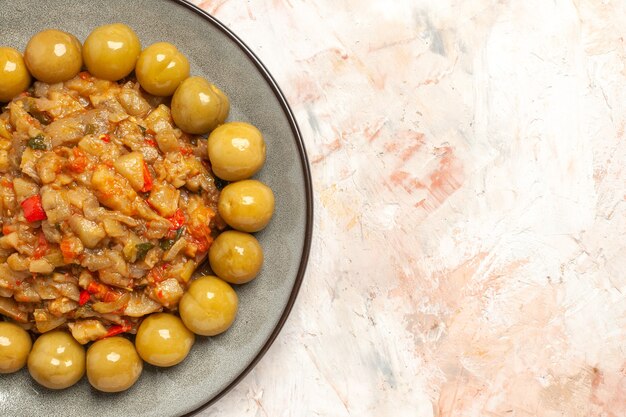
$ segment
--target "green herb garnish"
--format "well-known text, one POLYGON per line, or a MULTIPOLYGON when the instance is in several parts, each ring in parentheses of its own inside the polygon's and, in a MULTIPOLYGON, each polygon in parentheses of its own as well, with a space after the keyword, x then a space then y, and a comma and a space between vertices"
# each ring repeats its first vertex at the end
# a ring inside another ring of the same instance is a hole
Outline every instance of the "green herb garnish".
POLYGON ((136 244, 137 255, 136 257, 137 261, 140 261, 144 259, 148 251, 154 247, 154 245, 150 243, 142 243, 140 244, 136 244))
POLYGON ((160 241, 159 245, 162 250, 166 251, 168 250, 174 245, 175 241, 174 239, 164 239, 160 241))
POLYGON ((96 127, 95 125, 90 123, 91 124, 87 124, 85 130, 85 134, 92 134, 96 132, 96 127))
POLYGON ((172 238, 164 239, 160 241, 159 245, 161 249, 165 251, 168 250, 181 238, 185 228, 184 226, 176 230, 176 235, 172 238))
POLYGON ((141 129, 143 135, 144 134, 145 134, 147 130, 148 129, 140 125, 137 126, 141 129))
POLYGON ((45 139, 43 135, 39 134, 39 135, 29 139, 26 145, 33 149, 38 150, 46 150, 47 146, 45 142, 45 139))

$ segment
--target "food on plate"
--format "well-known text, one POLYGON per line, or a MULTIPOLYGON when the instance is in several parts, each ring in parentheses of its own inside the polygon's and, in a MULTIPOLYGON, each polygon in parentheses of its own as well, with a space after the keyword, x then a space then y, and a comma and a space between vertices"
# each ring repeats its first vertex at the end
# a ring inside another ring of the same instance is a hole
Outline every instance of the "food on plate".
POLYGON ((104 392, 118 392, 123 391, 131 387, 138 379, 141 374, 143 368, 143 364, 132 342, 120 336, 116 336, 100 340, 95 342, 89 347, 86 357, 86 373, 90 384, 97 389, 104 392))
POLYGON ((83 74, 72 79, 55 85, 35 83, 32 94, 14 98, 0 118, 10 138, 0 137, 0 185, 2 232, 0 247, 0 284, 4 313, 16 321, 31 325, 34 331, 41 333, 66 326, 81 344, 121 333, 135 332, 143 316, 166 309, 175 310, 195 268, 206 258, 210 244, 225 225, 216 216, 219 191, 206 164, 206 142, 189 137, 174 126, 167 105, 151 105, 134 80, 120 84, 83 74))
POLYGON ((226 123, 230 104, 223 92, 203 78, 189 77, 189 62, 173 45, 161 41, 143 51, 135 33, 125 24, 110 24, 95 29, 82 46, 74 36, 58 30, 47 30, 32 37, 22 58, 17 50, 0 47, 0 101, 8 103, 0 109, 0 315, 8 321, 0 322, 0 373, 16 372, 26 364, 35 382, 52 389, 63 389, 76 383, 86 371, 90 385, 103 392, 117 392, 130 388, 140 376, 144 362, 167 368, 185 360, 197 335, 214 336, 231 327, 238 309, 238 295, 228 283, 242 284, 256 278, 263 263, 263 250, 254 236, 227 227, 247 232, 262 230, 272 218, 275 197, 267 185, 248 178, 260 170, 265 160, 265 142, 258 128, 243 122, 226 123), (208 259, 217 276, 193 278, 195 270, 208 259), (79 72, 84 61, 88 71, 79 72), (169 108, 167 96, 174 94, 169 108), (211 134, 208 139, 194 134, 211 134), (37 79, 31 86, 31 73, 37 79))
POLYGON ((253 235, 238 231, 230 230, 224 232, 217 237, 209 249, 209 258, 211 268, 216 275, 222 279, 232 284, 243 284, 249 282, 257 276, 263 264, 263 250, 257 239, 253 235))
POLYGON ((78 74, 82 66, 82 50, 80 42, 74 35, 59 30, 51 29, 37 33, 29 40, 24 53, 24 59, 27 67, 33 77, 40 81, 52 84, 69 80, 78 74))
POLYGON ((260 131, 252 125, 244 122, 231 122, 220 125, 208 136, 208 154, 214 174, 225 181, 236 181, 249 178, 258 172, 265 162, 266 150, 264 139, 260 131))
POLYGON ((141 49, 141 44, 137 36, 133 30, 125 24, 116 23, 101 26, 93 30, 84 42, 83 51, 83 58, 88 71, 95 77, 106 80, 115 81, 119 80, 129 75, 135 68, 141 49))
POLYGON ((0 47, 0 102, 7 102, 20 93, 27 89, 31 82, 31 78, 22 56, 17 50, 9 47, 0 47))
POLYGON ((51 331, 40 336, 34 343, 28 359, 28 370, 35 381, 44 386, 51 389, 63 389, 72 386, 81 379, 85 371, 85 352, 83 347, 69 334, 63 331, 51 331))
POLYGON ((242 181, 234 182, 224 187, 220 194, 218 205, 219 214, 228 225, 237 230, 251 233, 259 231, 265 228, 273 216, 274 208, 274 196, 272 191, 268 186, 257 180, 244 180, 242 181))
POLYGON ((160 313, 151 315, 143 321, 138 330, 135 341, 136 347, 139 354, 143 360, 153 365, 163 367, 168 367, 173 366, 183 361, 187 356, 195 340, 195 336, 183 323, 180 318, 174 315, 166 313, 160 313))
POLYGON ((213 276, 205 276, 193 281, 188 290, 183 297, 179 306, 180 315, 186 327, 198 335, 209 336, 214 336, 225 331, 231 326, 235 319, 238 307, 238 298, 236 293, 229 284, 217 277, 213 276))
POLYGON ((178 87, 189 75, 190 67, 187 59, 173 44, 166 42, 158 42, 145 49, 139 56, 136 67, 136 76, 143 89, 149 93, 158 96, 169 96, 173 94, 178 87))
POLYGON ((229 100, 221 90, 201 77, 190 77, 181 83, 175 92, 172 98, 172 114, 175 124, 184 131, 191 134, 205 134, 214 129, 220 124, 224 123, 229 114, 230 106, 229 100))
POLYGON ((22 328, 15 324, 8 322, 0 322, 0 374, 11 373, 18 371, 25 365, 32 346, 32 342, 29 334, 22 328))

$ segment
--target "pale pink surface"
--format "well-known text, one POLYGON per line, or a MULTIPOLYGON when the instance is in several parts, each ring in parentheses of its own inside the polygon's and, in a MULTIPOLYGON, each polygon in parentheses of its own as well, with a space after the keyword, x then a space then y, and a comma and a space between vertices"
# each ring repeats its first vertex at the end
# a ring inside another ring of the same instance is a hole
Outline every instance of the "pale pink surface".
POLYGON ((248 378, 202 416, 305 416, 620 417, 626 415, 626 127, 626 1, 354 0, 219 0, 196 2, 235 31, 259 56, 279 82, 299 120, 312 164, 316 210, 315 234, 308 272, 294 311, 275 344, 248 378))

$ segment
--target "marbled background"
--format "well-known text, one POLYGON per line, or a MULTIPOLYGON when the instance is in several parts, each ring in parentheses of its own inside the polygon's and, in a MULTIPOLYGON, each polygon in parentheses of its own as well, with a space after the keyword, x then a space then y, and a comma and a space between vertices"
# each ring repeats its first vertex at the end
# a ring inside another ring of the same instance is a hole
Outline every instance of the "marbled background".
POLYGON ((620 417, 626 415, 626 105, 626 0, 216 0, 195 2, 234 30, 262 59, 284 90, 302 129, 312 165, 316 208, 315 236, 307 275, 294 311, 274 346, 244 381, 201 416, 303 416, 620 417))

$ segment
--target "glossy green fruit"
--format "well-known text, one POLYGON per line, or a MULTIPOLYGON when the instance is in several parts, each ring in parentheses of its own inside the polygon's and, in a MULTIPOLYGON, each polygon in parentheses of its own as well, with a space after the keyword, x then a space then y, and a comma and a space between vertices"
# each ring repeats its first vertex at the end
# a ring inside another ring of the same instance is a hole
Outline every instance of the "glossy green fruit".
POLYGON ((160 96, 167 96, 172 95, 183 81, 188 78, 190 69, 188 59, 173 45, 166 42, 160 42, 152 45, 147 48, 140 54, 136 67, 136 72, 137 78, 144 90, 153 95, 160 96))
POLYGON ((272 190, 267 186, 261 182, 256 180, 244 180, 229 184, 224 188, 220 194, 218 204, 218 211, 223 220, 234 229, 250 233, 259 231, 265 228, 273 216, 274 208, 274 196, 272 190))
POLYGON ((228 99, 221 90, 201 77, 191 77, 183 81, 177 89, 172 98, 171 107, 173 119, 177 126, 186 133, 195 134, 204 134, 214 129, 220 124, 224 123, 229 113, 230 104, 228 99))
POLYGON ((88 70, 93 76, 107 80, 116 81, 128 76, 135 68, 141 49, 140 41, 134 31, 126 25, 119 23, 115 23, 98 27, 92 31, 85 41, 83 49, 83 59, 88 70))
POLYGON ((225 331, 231 326, 235 319, 238 307, 238 299, 237 295, 230 285, 217 277, 211 276, 204 276, 193 281, 188 290, 183 296, 179 305, 179 311, 182 319, 186 327, 198 335, 209 336, 213 336, 221 333, 225 331))
POLYGON ((212 244, 209 250, 209 257, 211 268, 215 274, 224 280, 232 284, 243 284, 249 282, 257 276, 263 264, 263 251, 259 243, 255 237, 250 234, 232 230, 221 233, 212 244))
POLYGON ((15 49, 7 47, 0 47, 0 102, 7 102, 11 100, 16 96, 27 89, 31 82, 31 77, 21 54, 15 49))
POLYGON ((259 171, 265 162, 266 148, 262 133, 254 126, 244 122, 230 122, 221 125, 212 131, 208 139, 207 148, 212 170, 216 176, 227 181, 236 181, 249 178, 259 171))
POLYGON ((38 337, 33 346, 27 362, 29 371, 34 380, 44 386, 51 389, 63 389, 72 386, 81 379, 85 372, 85 350, 71 335, 63 331, 51 331, 38 337))
POLYGON ((56 83, 66 81, 76 76, 82 68, 82 48, 80 43, 74 35, 58 30, 51 29, 40 32, 33 36, 29 41, 25 49, 24 58, 26 65, 33 77, 41 81, 48 83, 56 83))
POLYGON ((24 367, 32 346, 32 342, 30 336, 27 331, 15 324, 8 322, 0 322, 0 374, 15 372, 24 367))
POLYGON ((104 392, 118 392, 123 391, 131 387, 138 379, 141 374, 143 368, 143 364, 132 342, 122 337, 111 337, 95 341, 87 351, 86 368, 87 376, 90 383, 94 388, 104 392))
POLYGON ((180 318, 171 314, 165 313, 157 313, 149 316, 141 323, 136 336, 135 343, 138 352, 143 360, 153 365, 163 367, 168 367, 173 366, 181 362, 185 359, 194 343, 195 339, 194 334, 186 328, 180 318))

